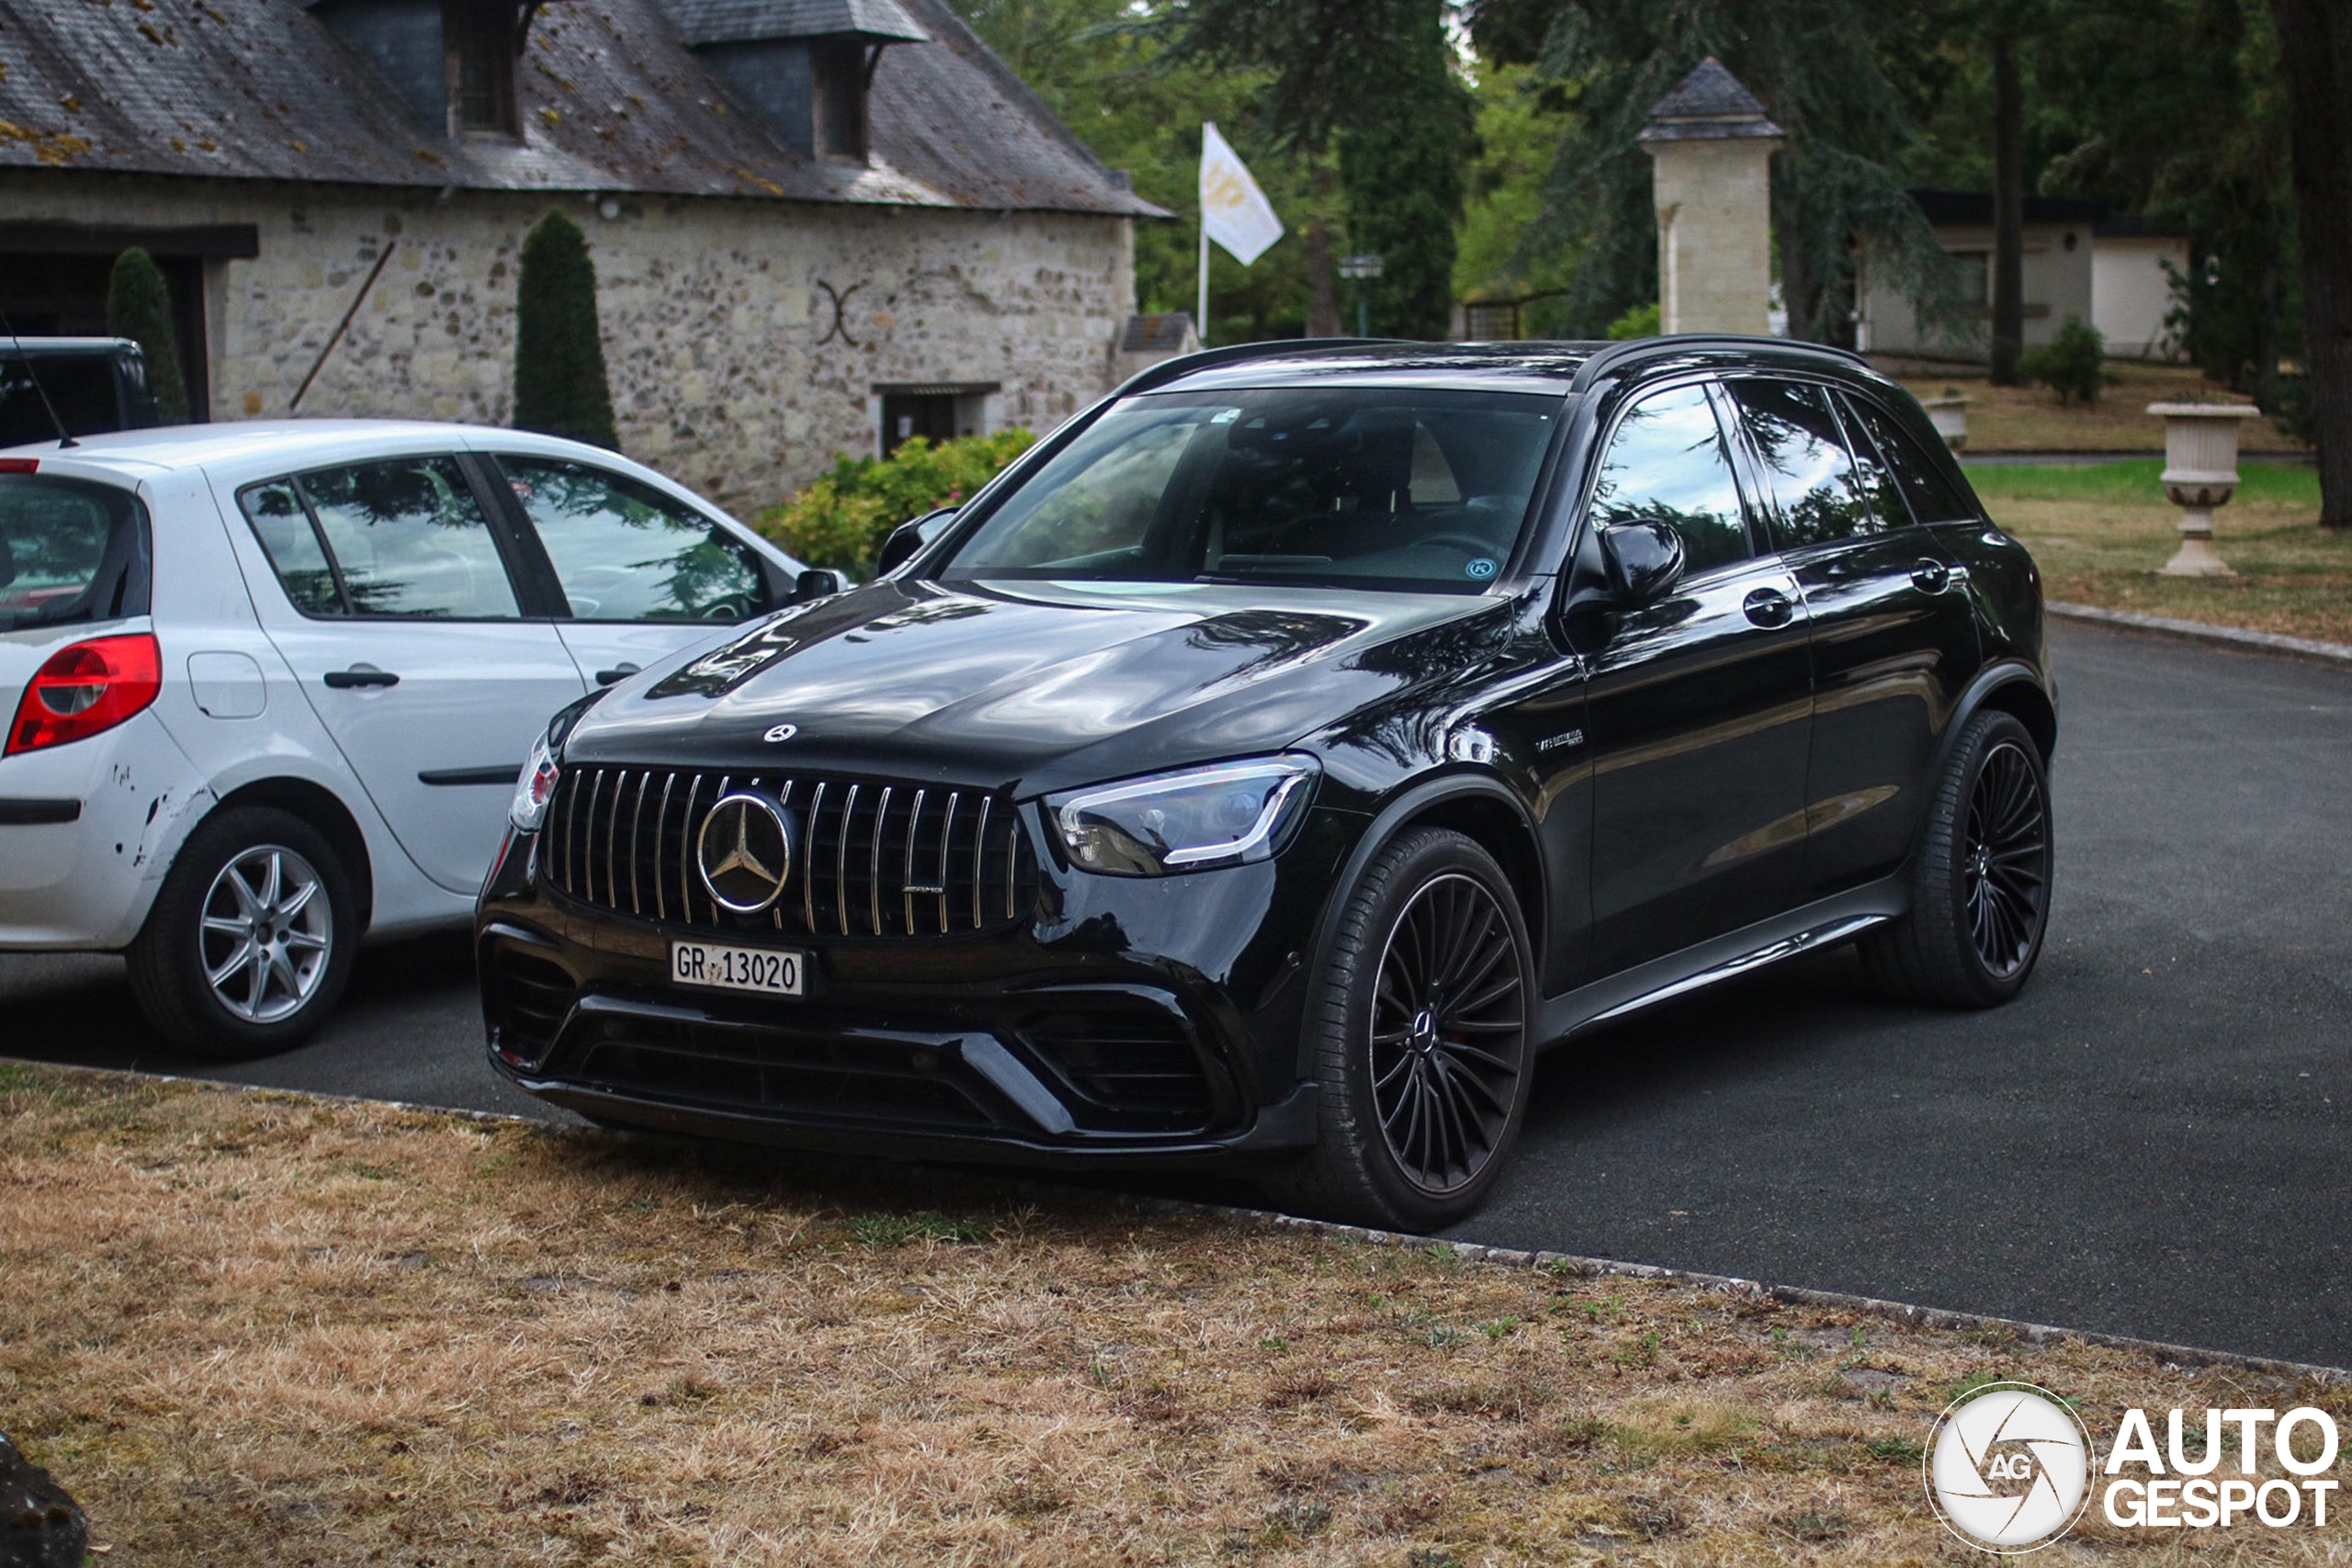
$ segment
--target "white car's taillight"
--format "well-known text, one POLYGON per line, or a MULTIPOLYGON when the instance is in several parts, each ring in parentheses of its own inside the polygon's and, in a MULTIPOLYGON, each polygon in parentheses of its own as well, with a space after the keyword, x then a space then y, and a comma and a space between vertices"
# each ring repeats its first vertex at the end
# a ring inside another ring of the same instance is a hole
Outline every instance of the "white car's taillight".
POLYGON ((151 634, 130 634, 86 639, 62 649, 44 662, 24 692, 7 734, 5 754, 32 751, 78 740, 117 727, 154 703, 160 691, 161 654, 156 639, 151 634))

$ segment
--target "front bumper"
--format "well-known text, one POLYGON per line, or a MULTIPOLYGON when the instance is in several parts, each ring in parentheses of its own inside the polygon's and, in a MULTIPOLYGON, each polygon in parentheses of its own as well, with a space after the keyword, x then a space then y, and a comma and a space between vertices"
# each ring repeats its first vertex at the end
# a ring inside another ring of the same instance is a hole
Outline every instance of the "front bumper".
POLYGON ((517 838, 486 886, 476 931, 492 1066, 531 1094, 603 1120, 740 1140, 917 1157, 1038 1162, 1184 1162, 1304 1146, 1316 1137, 1315 1086, 1301 1079, 1298 1038, 1306 953, 1335 867, 1362 824, 1344 813, 1319 814, 1277 861, 1159 880, 1111 879, 1044 868, 1035 916, 998 931, 928 939, 796 940, 747 929, 739 938, 589 905, 557 890, 537 873, 537 839, 517 838), (787 947, 807 955, 808 995, 790 1000, 678 986, 671 981, 670 943, 677 939, 787 947))

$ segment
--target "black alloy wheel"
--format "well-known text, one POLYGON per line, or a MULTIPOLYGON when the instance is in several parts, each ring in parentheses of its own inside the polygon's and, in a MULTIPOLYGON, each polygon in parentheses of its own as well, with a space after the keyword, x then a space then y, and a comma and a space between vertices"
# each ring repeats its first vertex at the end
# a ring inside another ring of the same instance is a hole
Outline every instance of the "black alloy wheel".
POLYGON ((1912 869, 1912 908, 1904 918, 1866 933, 1859 946, 1866 969, 1884 993, 1900 999, 1958 1007, 1989 1007, 2010 1000, 2028 980, 2044 943, 2052 880, 2052 832, 2046 768, 2040 749, 2022 724, 2007 713, 1986 711, 1967 720, 1928 803, 1912 869))
POLYGON ((1281 1183, 1280 1199, 1308 1212, 1406 1231, 1433 1231, 1473 1213, 1493 1186, 1525 1119, 1532 1062, 1532 951, 1514 891, 1495 859, 1476 841, 1450 829, 1409 829, 1382 849, 1348 892, 1313 984, 1306 1023, 1320 1086, 1318 1146, 1281 1183))
POLYGON ((2039 778, 2024 750, 2006 739, 1988 750, 1978 770, 1968 809, 1962 866, 1972 939, 1988 974, 2005 981, 2030 962, 2040 939, 2048 884, 2049 838, 2039 778))
POLYGON ((1443 1198, 1474 1181, 1498 1152, 1516 1103, 1524 1064, 1526 987, 1510 927, 1492 890, 1465 874, 1446 873, 1419 886, 1396 920, 1379 965, 1368 1043, 1374 1104, 1389 1154, 1408 1180, 1431 1197, 1443 1198))

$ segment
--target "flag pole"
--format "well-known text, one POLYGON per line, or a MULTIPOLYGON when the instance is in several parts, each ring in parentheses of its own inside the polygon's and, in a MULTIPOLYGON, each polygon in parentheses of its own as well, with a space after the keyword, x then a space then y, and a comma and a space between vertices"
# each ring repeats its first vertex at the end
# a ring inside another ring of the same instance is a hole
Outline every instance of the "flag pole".
POLYGON ((1209 343, 1208 313, 1209 293, 1210 241, 1206 226, 1205 208, 1203 213, 1198 267, 1198 301, 1196 318, 1196 331, 1202 346, 1205 348, 1209 343))

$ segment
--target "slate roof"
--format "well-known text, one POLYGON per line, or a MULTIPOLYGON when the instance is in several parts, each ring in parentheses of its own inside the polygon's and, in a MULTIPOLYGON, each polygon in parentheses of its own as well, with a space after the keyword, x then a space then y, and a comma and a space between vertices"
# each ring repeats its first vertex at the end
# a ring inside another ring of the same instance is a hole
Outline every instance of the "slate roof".
MULTIPOLYGON (((1932 227, 1991 227, 1995 222, 1994 197, 1989 193, 1917 188, 1908 192, 1932 227)), ((2109 209, 2095 201, 2027 195, 2022 201, 2022 221, 2030 224, 2066 224, 2098 225, 2109 215, 2109 209)))
POLYGON ((422 121, 386 80, 296 0, 0 0, 0 167, 55 167, 197 176, 479 189, 609 191, 1166 217, 1123 186, 940 0, 766 0, 771 6, 826 6, 878 19, 896 12, 932 39, 886 50, 870 97, 872 158, 867 167, 799 155, 695 55, 662 0, 557 0, 538 10, 515 73, 523 138, 453 137, 422 121))
POLYGON ((1781 130, 1769 119, 1764 107, 1715 57, 1709 56, 1650 110, 1651 118, 1638 138, 1640 141, 1738 139, 1782 136, 1781 130))
POLYGON ((691 44, 857 33, 872 38, 927 41, 930 36, 892 0, 670 0, 668 10, 681 35, 691 44))

